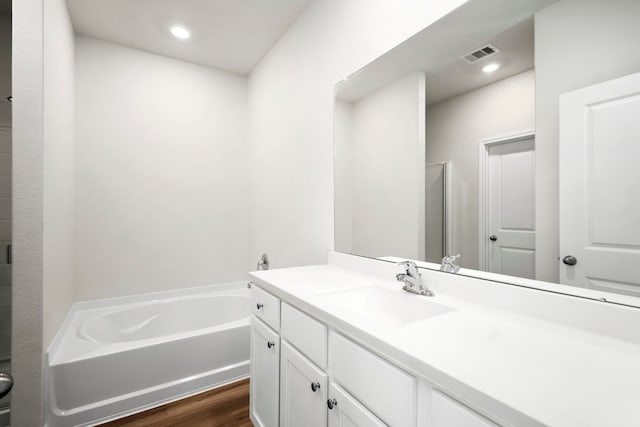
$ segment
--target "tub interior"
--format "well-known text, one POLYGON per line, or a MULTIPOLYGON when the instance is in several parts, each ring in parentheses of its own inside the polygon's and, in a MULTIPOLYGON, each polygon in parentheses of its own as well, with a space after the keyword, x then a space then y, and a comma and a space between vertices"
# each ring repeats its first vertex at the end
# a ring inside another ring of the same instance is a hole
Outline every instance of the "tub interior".
POLYGON ((105 344, 150 339, 202 329, 224 324, 238 320, 238 313, 249 313, 249 306, 250 302, 248 296, 221 295, 210 295, 199 298, 195 297, 170 301, 155 301, 146 305, 116 310, 110 313, 93 317, 86 320, 78 326, 78 335, 82 338, 97 344, 105 344))

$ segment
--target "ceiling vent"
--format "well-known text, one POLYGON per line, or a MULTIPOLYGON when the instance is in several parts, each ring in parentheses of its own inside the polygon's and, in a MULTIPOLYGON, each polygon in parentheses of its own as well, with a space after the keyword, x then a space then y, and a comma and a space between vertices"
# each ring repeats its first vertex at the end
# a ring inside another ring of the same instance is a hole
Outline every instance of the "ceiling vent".
POLYGON ((481 59, 486 58, 500 52, 498 48, 491 44, 486 44, 486 45, 463 56, 460 58, 471 64, 481 59))

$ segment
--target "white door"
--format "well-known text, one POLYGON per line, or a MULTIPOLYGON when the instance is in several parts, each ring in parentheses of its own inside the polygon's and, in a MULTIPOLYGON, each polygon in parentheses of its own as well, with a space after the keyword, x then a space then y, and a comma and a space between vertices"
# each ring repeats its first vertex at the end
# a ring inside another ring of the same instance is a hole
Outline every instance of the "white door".
POLYGON ((639 73, 561 95, 560 100, 560 189, 560 283, 640 296, 640 73, 639 73))
POLYGON ((329 408, 329 427, 383 427, 387 425, 381 421, 359 402, 336 384, 331 383, 329 391, 329 398, 327 404, 329 408))
POLYGON ((311 427, 327 427, 327 375, 285 341, 283 341, 281 351, 281 368, 280 427, 296 427, 300 426, 311 427))
POLYGON ((524 139, 520 137, 486 145, 488 153, 486 178, 487 198, 486 226, 481 237, 481 243, 485 248, 487 264, 486 269, 491 272, 534 279, 535 275, 535 143, 533 135, 524 139))
POLYGON ((278 334, 252 315, 251 320, 251 344, 250 369, 251 373, 250 388, 250 408, 252 421, 258 427, 277 427, 279 412, 279 370, 280 342, 278 334))

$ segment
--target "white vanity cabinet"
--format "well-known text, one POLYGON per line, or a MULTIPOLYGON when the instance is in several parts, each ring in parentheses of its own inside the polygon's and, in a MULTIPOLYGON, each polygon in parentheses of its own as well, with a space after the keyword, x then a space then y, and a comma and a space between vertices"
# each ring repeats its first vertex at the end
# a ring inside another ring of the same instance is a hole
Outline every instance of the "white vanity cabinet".
POLYGON ((278 334, 253 315, 251 319, 250 342, 250 415, 255 427, 277 427, 279 423, 279 386, 280 338, 278 334))
POLYGON ((250 413, 253 423, 258 427, 379 427, 383 426, 414 427, 493 427, 497 426, 465 406, 426 385, 426 381, 417 378, 315 319, 253 284, 251 288, 253 309, 251 320, 251 380, 250 413), (420 408, 430 408, 429 414, 419 409, 420 402, 425 402, 420 408))
POLYGON ((281 350, 281 362, 280 379, 281 383, 280 404, 280 427, 288 427, 306 426, 311 427, 325 427, 327 423, 327 374, 316 366, 288 343, 283 340, 281 350))

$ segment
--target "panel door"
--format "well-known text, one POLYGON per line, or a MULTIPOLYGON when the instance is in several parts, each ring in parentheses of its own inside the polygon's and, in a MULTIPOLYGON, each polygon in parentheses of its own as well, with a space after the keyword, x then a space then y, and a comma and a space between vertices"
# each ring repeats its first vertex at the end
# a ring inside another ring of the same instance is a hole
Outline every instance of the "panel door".
POLYGON ((327 375, 288 343, 282 340, 281 359, 281 383, 280 406, 280 427, 296 427, 300 426, 311 427, 326 427, 327 423, 327 375))
POLYGON ((559 274, 561 283, 583 287, 640 296, 640 191, 638 187, 640 180, 640 73, 561 95, 560 100, 560 246, 559 274), (577 262, 573 263, 567 256, 573 256, 577 262))
POLYGON ((488 270, 492 272, 533 279, 535 278, 535 192, 534 188, 535 176, 535 147, 534 138, 489 146, 488 179, 488 235, 483 237, 489 242, 488 251, 488 270))
POLYGON ((339 386, 332 382, 329 388, 329 399, 327 403, 329 410, 329 427, 382 427, 387 426, 358 401, 339 386))
POLYGON ((251 376, 250 387, 250 404, 251 418, 254 424, 259 427, 277 427, 279 415, 279 375, 280 341, 279 336, 261 321, 251 316, 251 351, 250 372, 251 376))

